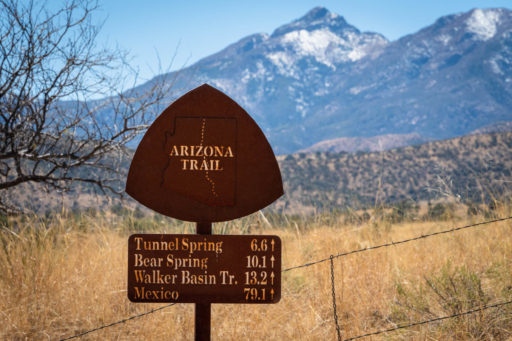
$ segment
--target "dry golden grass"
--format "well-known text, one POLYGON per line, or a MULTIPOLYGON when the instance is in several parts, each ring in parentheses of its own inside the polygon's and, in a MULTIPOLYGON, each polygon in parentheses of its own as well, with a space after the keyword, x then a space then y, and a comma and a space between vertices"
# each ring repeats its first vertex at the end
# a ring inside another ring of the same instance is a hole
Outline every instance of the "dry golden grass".
MULTIPOLYGON (((9 230, 3 228, 0 233, 0 340, 57 340, 161 306, 157 304, 136 304, 129 302, 126 296, 127 278, 127 240, 130 233, 124 221, 113 221, 104 217, 56 218, 49 221, 30 219, 11 221, 9 230)), ((409 243, 360 253, 335 259, 334 264, 338 314, 343 339, 412 321, 449 314, 452 309, 472 309, 468 304, 483 304, 512 299, 512 221, 505 221, 409 243), (479 286, 474 290, 468 278, 474 278, 479 286), (455 290, 451 297, 439 298, 448 295, 450 284, 455 290), (466 270, 471 276, 458 276, 466 270), (426 284, 428 279, 438 293, 426 284), (442 287, 444 280, 449 284, 447 288, 442 287)), ((281 302, 273 305, 212 305, 212 340, 333 340, 337 338, 333 317, 330 265, 330 261, 283 273, 281 302)), ((346 251, 408 238, 466 224, 469 220, 406 223, 393 225, 373 222, 351 226, 334 223, 327 225, 316 223, 311 226, 271 227, 256 214, 250 223, 217 224, 214 228, 216 232, 225 231, 235 234, 249 230, 255 234, 278 234, 283 242, 283 269, 346 251)), ((440 323, 430 324, 376 336, 370 339, 429 340, 500 340, 512 337, 512 308, 507 306, 440 323)), ((81 340, 193 340, 193 304, 178 304, 146 316, 88 334, 81 340)), ((179 233, 192 231, 192 225, 177 226, 162 222, 157 232, 179 233)), ((139 231, 146 225, 141 221, 135 225, 139 231)), ((501 216, 511 215, 509 211, 502 211, 501 216)), ((473 221, 485 220, 474 216, 473 221)))

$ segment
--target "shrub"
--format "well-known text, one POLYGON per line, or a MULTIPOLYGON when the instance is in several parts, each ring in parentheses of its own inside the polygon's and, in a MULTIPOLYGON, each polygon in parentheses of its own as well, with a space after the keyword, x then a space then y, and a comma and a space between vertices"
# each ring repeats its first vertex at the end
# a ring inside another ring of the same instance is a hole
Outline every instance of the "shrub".
MULTIPOLYGON (((493 298, 497 295, 503 297, 503 292, 492 292, 492 287, 507 287, 507 284, 494 283, 485 290, 482 282, 487 279, 484 272, 480 273, 472 271, 465 267, 453 267, 449 261, 439 272, 424 277, 425 282, 420 284, 407 285, 396 283, 396 301, 392 308, 391 320, 396 323, 401 324, 438 318, 439 317, 457 315, 499 301, 510 299, 510 293, 504 298, 493 298)), ((438 328, 441 333, 453 333, 452 337, 458 339, 504 339, 511 336, 512 319, 510 315, 512 311, 512 307, 506 306, 500 309, 486 309, 477 314, 464 315, 449 319, 438 325, 431 324, 429 328, 438 328), (508 314, 509 318, 504 318, 503 314, 508 314)), ((507 276, 494 276, 494 281, 499 282, 507 279, 507 276)))
POLYGON ((433 207, 429 202, 428 211, 425 217, 429 220, 445 220, 452 219, 454 216, 454 205, 450 203, 436 203, 433 207))

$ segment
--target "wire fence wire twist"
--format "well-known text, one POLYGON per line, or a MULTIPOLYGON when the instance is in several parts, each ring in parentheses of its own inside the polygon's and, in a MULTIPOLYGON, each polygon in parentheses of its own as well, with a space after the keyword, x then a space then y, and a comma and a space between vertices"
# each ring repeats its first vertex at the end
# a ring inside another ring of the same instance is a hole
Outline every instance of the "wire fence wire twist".
MULTIPOLYGON (((500 222, 512 219, 512 216, 476 223, 441 231, 436 232, 394 242, 382 244, 371 247, 363 248, 336 254, 326 258, 281 270, 283 273, 297 269, 311 266, 331 260, 331 274, 333 301, 334 317, 339 340, 341 340, 341 331, 338 322, 335 299, 334 280, 333 259, 353 254, 406 243, 435 236, 454 232, 478 226, 500 222)), ((485 306, 458 314, 436 318, 431 320, 422 321, 374 332, 345 339, 342 341, 348 341, 402 329, 460 316, 470 314, 487 309, 494 308, 512 303, 512 301, 493 304, 495 305, 485 306)), ((176 304, 175 302, 167 305, 136 315, 105 325, 59 340, 64 341, 80 337, 93 332, 127 322, 128 321, 151 314, 157 311, 167 308, 176 304)))
POLYGON ((334 272, 333 255, 330 256, 331 276, 332 293, 333 307, 333 315, 337 333, 338 339, 340 341, 342 340, 341 335, 341 330, 338 321, 337 311, 336 300, 335 287, 334 272))

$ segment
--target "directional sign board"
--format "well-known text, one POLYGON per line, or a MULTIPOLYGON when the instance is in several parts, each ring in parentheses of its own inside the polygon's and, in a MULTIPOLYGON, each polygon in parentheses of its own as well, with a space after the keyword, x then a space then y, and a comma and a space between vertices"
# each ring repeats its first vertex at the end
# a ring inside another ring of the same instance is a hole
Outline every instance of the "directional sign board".
POLYGON ((281 241, 279 237, 270 235, 251 236, 247 235, 197 235, 175 234, 135 234, 129 237, 128 250, 128 298, 134 302, 151 302, 155 303, 166 302, 189 303, 277 303, 281 295, 281 241))
POLYGON ((273 152, 263 133, 251 117, 233 100, 218 90, 205 84, 189 92, 177 100, 160 115, 150 127, 140 143, 131 163, 126 185, 126 192, 142 204, 160 213, 177 219, 198 222, 213 222, 230 220, 248 215, 269 205, 283 194, 282 181, 278 165, 273 152))
POLYGON ((126 193, 145 206, 167 216, 196 223, 197 235, 137 234, 130 236, 128 243, 128 298, 133 302, 155 302, 196 303, 195 316, 195 340, 210 340, 211 303, 277 303, 281 295, 281 242, 278 236, 255 235, 251 236, 211 235, 212 222, 227 221, 248 215, 266 207, 283 195, 282 179, 277 161, 270 145, 254 120, 231 98, 211 86, 204 84, 179 98, 162 112, 148 129, 138 146, 131 163, 126 183, 126 193))

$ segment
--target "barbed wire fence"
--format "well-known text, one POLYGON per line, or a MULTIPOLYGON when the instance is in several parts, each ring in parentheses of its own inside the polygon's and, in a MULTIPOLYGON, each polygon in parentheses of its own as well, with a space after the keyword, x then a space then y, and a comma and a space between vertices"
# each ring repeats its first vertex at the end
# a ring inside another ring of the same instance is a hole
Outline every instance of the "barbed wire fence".
MULTIPOLYGON (((497 302, 490 305, 485 305, 455 314, 435 318, 396 326, 392 328, 380 330, 348 338, 342 340, 341 333, 341 329, 339 325, 337 312, 334 273, 334 259, 358 253, 399 245, 432 237, 464 230, 480 226, 511 220, 512 216, 475 223, 435 232, 397 241, 391 241, 391 242, 331 255, 327 258, 325 258, 299 265, 290 267, 282 270, 283 273, 302 268, 308 267, 329 261, 331 266, 331 287, 333 303, 333 318, 335 325, 338 340, 343 341, 349 341, 368 337, 421 325, 432 323, 444 320, 472 314, 478 312, 489 309, 493 309, 507 305, 512 304, 512 301, 497 302)), ((61 339, 61 341, 71 340, 107 328, 122 324, 135 319, 146 316, 175 305, 177 303, 172 303, 111 323, 104 325, 61 339)))
POLYGON ((136 315, 108 324, 92 329, 88 330, 72 336, 62 339, 60 340, 63 341, 69 340, 73 339, 78 338, 97 331, 117 325, 125 323, 131 320, 133 320, 151 314, 169 307, 174 305, 177 303, 172 303, 165 305, 136 315))

